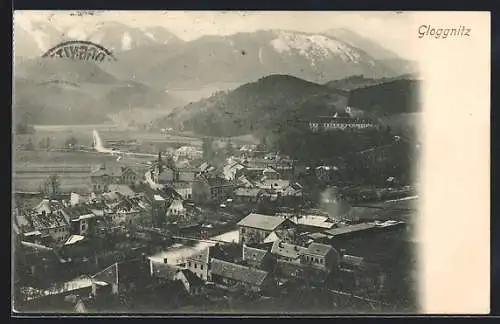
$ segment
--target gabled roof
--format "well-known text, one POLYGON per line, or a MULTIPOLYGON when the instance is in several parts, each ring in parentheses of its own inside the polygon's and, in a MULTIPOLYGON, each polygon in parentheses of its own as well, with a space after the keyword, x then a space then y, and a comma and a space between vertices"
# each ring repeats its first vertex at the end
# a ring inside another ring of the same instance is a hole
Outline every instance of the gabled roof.
POLYGON ((324 257, 325 256, 330 252, 335 250, 329 245, 313 242, 308 247, 303 253, 309 254, 312 255, 316 255, 324 257))
POLYGON ((75 205, 77 206, 68 207, 61 210, 61 211, 66 218, 68 220, 77 219, 81 216, 92 214, 93 214, 91 209, 89 206, 85 205, 75 205))
POLYGON ((180 270, 180 271, 184 276, 191 286, 202 286, 204 283, 204 281, 197 276, 191 271, 187 269, 182 269, 184 270, 180 270))
POLYGON ((262 265, 262 263, 269 254, 269 252, 268 251, 250 247, 243 245, 243 259, 247 261, 250 265, 259 267, 258 266, 262 265))
POLYGON ((274 230, 284 222, 287 220, 277 216, 272 216, 254 213, 251 213, 239 222, 236 224, 239 226, 248 227, 265 230, 270 231, 274 230))
POLYGON ((35 211, 40 214, 43 212, 48 213, 46 214, 52 213, 64 207, 62 203, 60 202, 61 201, 44 199, 34 208, 35 211))
POLYGON ((294 260, 299 258, 302 252, 306 251, 307 249, 301 246, 296 245, 282 242, 278 240, 274 242, 271 251, 272 254, 283 257, 288 258, 294 259, 294 260))
POLYGON ((255 185, 249 180, 244 176, 240 176, 237 180, 237 183, 242 186, 246 188, 253 188, 255 185))
POLYGON ((235 280, 241 282, 254 285, 260 285, 264 282, 268 275, 268 272, 265 271, 228 262, 217 259, 212 259, 211 265, 211 269, 212 275, 216 275, 227 278, 235 280))
POLYGON ((343 255, 343 256, 341 259, 341 264, 349 266, 359 267, 363 265, 364 263, 364 259, 365 258, 356 256, 348 255, 343 255))
POLYGON ((168 208, 169 209, 174 209, 183 210, 184 208, 183 201, 179 199, 174 199, 168 208))
POLYGON ((64 226, 68 225, 66 220, 62 213, 56 212, 57 213, 37 214, 31 216, 31 221, 35 230, 39 230, 49 228, 55 228, 64 226))
POLYGON ((280 238, 275 231, 272 231, 263 241, 263 243, 268 243, 275 242, 280 240, 280 238))

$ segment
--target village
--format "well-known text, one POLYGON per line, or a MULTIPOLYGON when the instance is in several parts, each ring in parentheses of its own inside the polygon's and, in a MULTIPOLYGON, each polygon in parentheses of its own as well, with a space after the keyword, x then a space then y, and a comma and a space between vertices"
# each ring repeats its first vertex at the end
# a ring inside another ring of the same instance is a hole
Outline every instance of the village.
MULTIPOLYGON (((43 196, 16 195, 13 229, 16 254, 16 304, 19 309, 35 311, 48 308, 68 312, 97 312, 101 309, 130 310, 151 307, 154 298, 157 311, 177 311, 196 306, 236 309, 253 304, 260 309, 273 305, 270 309, 289 304, 288 300, 295 290, 316 296, 307 300, 329 310, 358 304, 369 310, 382 310, 391 307, 391 301, 382 297, 390 279, 383 267, 383 261, 371 256, 382 253, 374 251, 380 237, 408 236, 413 208, 407 203, 415 199, 407 188, 390 188, 393 199, 384 199, 387 206, 356 204, 334 187, 321 193, 319 203, 314 203, 308 189, 301 182, 305 176, 316 182, 334 182, 336 168, 327 166, 298 168, 290 158, 249 146, 220 150, 211 142, 205 144, 202 156, 190 156, 177 165, 173 158, 160 154, 147 166, 122 167, 118 168, 104 164, 96 167, 89 175, 90 195, 56 193, 43 196), (159 290, 163 290, 166 301, 159 297, 159 290)), ((385 246, 383 253, 386 257, 389 249, 385 246)))

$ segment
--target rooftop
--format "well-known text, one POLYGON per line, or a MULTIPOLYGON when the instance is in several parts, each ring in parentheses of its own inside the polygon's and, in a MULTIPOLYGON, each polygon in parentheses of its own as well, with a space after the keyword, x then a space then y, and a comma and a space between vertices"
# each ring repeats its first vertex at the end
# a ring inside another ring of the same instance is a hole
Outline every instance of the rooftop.
POLYGON ((38 213, 42 214, 40 213, 44 212, 48 214, 56 211, 57 210, 61 209, 65 206, 60 202, 61 201, 44 199, 33 209, 38 213))
POLYGON ((316 255, 324 257, 325 256, 330 252, 335 250, 329 245, 313 242, 308 247, 304 252, 305 253, 313 255, 316 255))
POLYGON ((341 263, 345 265, 351 266, 355 266, 357 267, 362 266, 364 262, 364 258, 362 257, 355 256, 349 255, 344 255, 341 259, 341 263))
POLYGON ((313 282, 317 284, 325 283, 323 282, 328 278, 329 272, 319 268, 310 265, 293 262, 278 260, 277 265, 277 273, 279 276, 290 277, 296 277, 300 278, 305 279, 309 282, 313 282))
POLYGON ((256 266, 260 266, 265 258, 268 254, 268 251, 250 247, 249 247, 245 245, 243 247, 243 259, 248 261, 250 265, 256 266))
POLYGON ((135 193, 129 186, 121 184, 110 184, 109 187, 109 191, 112 192, 117 192, 125 196, 133 196, 135 193))
POLYGON ((336 224, 328 218, 330 217, 318 215, 302 215, 304 216, 293 217, 289 217, 290 220, 299 225, 302 225, 316 227, 320 228, 329 229, 333 228, 336 224))
POLYGON ((31 216, 31 221, 35 230, 39 230, 43 229, 60 227, 68 225, 64 216, 60 213, 56 212, 57 213, 37 214, 31 216))
POLYGON ((260 192, 263 189, 257 188, 239 188, 235 190, 234 193, 236 196, 245 197, 257 197, 257 196, 260 192))
POLYGON ((85 205, 75 205, 77 206, 68 207, 61 210, 61 211, 66 218, 67 220, 78 219, 82 216, 87 215, 93 214, 91 209, 89 206, 85 205))
POLYGON ((80 235, 71 235, 66 241, 64 244, 65 245, 69 245, 74 244, 80 241, 84 240, 85 237, 80 235))
POLYGON ((278 216, 272 216, 254 213, 251 213, 239 222, 236 224, 239 226, 248 227, 265 230, 269 231, 273 231, 286 220, 278 216))
POLYGON ((202 286, 204 283, 204 281, 197 276, 191 271, 187 269, 180 270, 180 271, 185 277, 188 281, 189 281, 190 285, 198 286, 202 286))
POLYGON ((211 266, 212 271, 212 275, 218 275, 227 278, 253 285, 261 285, 269 274, 265 271, 237 264, 224 261, 217 259, 212 259, 211 266))
POLYGON ((373 223, 360 223, 362 224, 357 224, 344 226, 327 230, 323 232, 326 234, 334 236, 338 236, 347 234, 361 231, 368 230, 375 228, 377 226, 373 223))
POLYGON ((299 258, 302 253, 307 250, 305 247, 300 246, 279 241, 275 241, 271 249, 271 253, 275 255, 281 256, 286 258, 290 258, 294 260, 299 258))

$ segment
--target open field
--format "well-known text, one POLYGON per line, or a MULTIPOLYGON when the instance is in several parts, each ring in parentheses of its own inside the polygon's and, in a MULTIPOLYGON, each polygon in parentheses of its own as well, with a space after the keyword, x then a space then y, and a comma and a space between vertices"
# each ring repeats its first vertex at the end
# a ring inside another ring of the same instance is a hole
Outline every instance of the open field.
MULTIPOLYGON (((88 193, 90 190, 90 183, 89 174, 81 173, 65 173, 63 174, 59 174, 60 180, 60 190, 63 192, 69 192, 88 193)), ((13 188, 14 191, 29 192, 35 192, 40 191, 41 186, 43 185, 49 175, 44 173, 32 173, 28 174, 22 173, 24 174, 15 174, 13 188)))
POLYGON ((181 134, 162 134, 159 132, 150 132, 134 129, 121 127, 114 125, 102 124, 104 125, 36 125, 34 134, 15 135, 14 140, 14 146, 26 145, 30 139, 32 143, 36 148, 41 140, 48 137, 52 148, 62 148, 67 140, 72 137, 76 138, 79 145, 88 146, 92 146, 92 130, 97 130, 104 141, 123 140, 136 140, 140 145, 140 151, 155 153, 161 150, 165 150, 170 147, 175 148, 184 145, 191 145, 201 147, 201 139, 194 136, 184 136, 181 134))
POLYGON ((120 128, 113 125, 95 125, 57 126, 36 126, 34 135, 15 135, 14 145, 26 144, 30 139, 36 149, 32 151, 18 150, 13 151, 13 189, 17 191, 38 191, 45 180, 52 174, 58 174, 60 178, 61 190, 66 192, 71 191, 85 192, 89 190, 89 173, 93 167, 104 164, 111 167, 128 166, 134 167, 143 166, 153 157, 125 156, 118 162, 116 157, 98 153, 76 151, 72 152, 48 151, 37 148, 37 143, 48 136, 51 140, 51 148, 62 148, 69 137, 74 136, 80 145, 91 146, 92 142, 92 130, 95 129, 99 131, 103 140, 136 140, 140 143, 139 150, 143 152, 157 153, 158 149, 164 150, 169 146, 179 145, 179 141, 184 144, 184 140, 194 142, 199 139, 188 137, 163 135, 120 128))
POLYGON ((27 151, 18 151, 14 152, 13 169, 14 190, 21 191, 38 191, 42 183, 52 174, 59 174, 61 185, 61 191, 75 191, 88 190, 89 182, 89 174, 92 168, 104 164, 112 167, 127 166, 136 167, 144 164, 151 159, 144 157, 123 157, 120 161, 116 161, 116 157, 96 153, 76 152, 27 151))

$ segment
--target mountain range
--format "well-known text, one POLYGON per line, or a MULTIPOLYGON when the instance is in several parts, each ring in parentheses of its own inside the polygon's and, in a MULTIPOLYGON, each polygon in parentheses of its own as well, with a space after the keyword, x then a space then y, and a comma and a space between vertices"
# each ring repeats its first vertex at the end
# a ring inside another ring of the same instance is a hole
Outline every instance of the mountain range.
MULTIPOLYGON (((86 106, 69 99, 75 93, 82 98, 81 103, 98 105, 99 111, 92 120, 101 118, 106 119, 109 115, 132 109, 164 109, 166 116, 175 108, 184 107, 186 98, 193 103, 185 108, 191 112, 195 108, 206 103, 195 104, 199 100, 208 97, 207 91, 228 90, 260 79, 270 75, 288 75, 317 85, 355 75, 376 79, 393 77, 414 71, 414 65, 372 41, 353 32, 329 31, 315 34, 293 31, 273 30, 239 33, 227 36, 205 36, 189 41, 184 41, 162 27, 148 28, 138 28, 115 22, 108 22, 90 28, 76 25, 63 30, 56 28, 48 22, 16 22, 14 26, 14 47, 16 88, 15 105, 24 111, 33 112, 40 104, 55 105, 54 109, 60 122, 70 119, 78 123, 90 122, 86 114, 74 111, 85 110, 86 106), (77 61, 42 59, 41 55, 48 49, 65 40, 90 40, 111 50, 118 61, 99 64, 77 61), (59 99, 35 101, 35 94, 59 99), (72 113, 79 118, 69 118, 72 113), (65 110, 69 116, 63 118, 65 110)), ((30 114, 33 123, 41 123, 39 112, 30 114)), ((318 96, 323 96, 327 90, 318 86, 308 87, 318 90, 318 96)), ((51 117, 44 117, 45 122, 55 123, 51 117)), ((50 107, 45 107, 44 111, 49 114, 50 107)))

